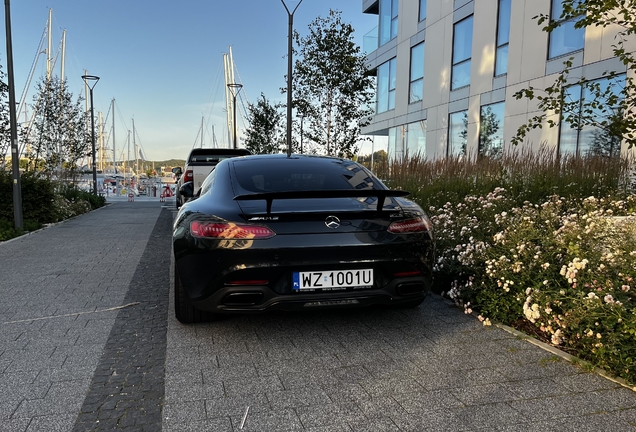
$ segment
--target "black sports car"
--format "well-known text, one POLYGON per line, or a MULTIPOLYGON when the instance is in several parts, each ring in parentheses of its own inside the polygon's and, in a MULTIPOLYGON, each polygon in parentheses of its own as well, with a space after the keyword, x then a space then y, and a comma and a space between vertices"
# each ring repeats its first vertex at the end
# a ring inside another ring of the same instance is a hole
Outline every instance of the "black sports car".
MULTIPOLYGON (((178 320, 185 323, 208 321, 214 314, 261 312, 269 310, 302 310, 380 305, 415 307, 422 303, 430 289, 434 256, 434 238, 430 221, 420 206, 405 198, 408 192, 389 189, 365 167, 351 160, 327 157, 282 154, 237 157, 221 161, 203 183, 195 198, 182 206, 176 218, 173 231, 175 312, 178 320)), ((190 182, 181 187, 181 194, 192 196, 193 187, 190 182)))

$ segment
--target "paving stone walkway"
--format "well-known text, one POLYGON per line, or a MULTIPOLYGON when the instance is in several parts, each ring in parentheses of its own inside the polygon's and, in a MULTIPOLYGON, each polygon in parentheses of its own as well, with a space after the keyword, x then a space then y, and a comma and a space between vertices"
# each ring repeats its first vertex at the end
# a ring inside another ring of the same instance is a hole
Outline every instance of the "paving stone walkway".
POLYGON ((0 245, 0 432, 133 431, 474 431, 636 431, 636 393, 598 375, 587 372, 501 329, 485 326, 433 294, 418 309, 404 311, 384 310, 334 311, 228 317, 212 323, 185 326, 175 320, 170 295, 170 237, 174 200, 163 203, 154 198, 133 201, 115 200, 105 208, 0 245))

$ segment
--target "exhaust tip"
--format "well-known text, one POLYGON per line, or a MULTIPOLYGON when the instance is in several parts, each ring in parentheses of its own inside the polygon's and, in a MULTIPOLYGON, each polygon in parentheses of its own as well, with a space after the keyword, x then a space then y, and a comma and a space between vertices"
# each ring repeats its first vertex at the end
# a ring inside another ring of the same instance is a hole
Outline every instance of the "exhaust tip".
POLYGON ((227 295, 224 299, 222 303, 227 306, 251 306, 256 305, 261 303, 263 299, 263 292, 239 292, 237 293, 231 293, 227 295))
POLYGON ((399 295, 406 296, 416 294, 420 294, 426 290, 425 285, 421 282, 414 282, 410 283, 405 283, 399 284, 396 288, 396 290, 399 295))

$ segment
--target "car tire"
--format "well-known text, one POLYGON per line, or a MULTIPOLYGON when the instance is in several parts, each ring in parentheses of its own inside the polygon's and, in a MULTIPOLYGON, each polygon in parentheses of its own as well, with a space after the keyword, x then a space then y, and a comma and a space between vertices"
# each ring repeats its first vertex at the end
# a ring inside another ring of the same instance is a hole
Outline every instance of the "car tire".
POLYGON ((197 309, 193 306, 182 285, 176 266, 174 266, 174 293, 175 315, 178 321, 185 324, 208 322, 213 320, 214 314, 208 311, 204 311, 197 309))

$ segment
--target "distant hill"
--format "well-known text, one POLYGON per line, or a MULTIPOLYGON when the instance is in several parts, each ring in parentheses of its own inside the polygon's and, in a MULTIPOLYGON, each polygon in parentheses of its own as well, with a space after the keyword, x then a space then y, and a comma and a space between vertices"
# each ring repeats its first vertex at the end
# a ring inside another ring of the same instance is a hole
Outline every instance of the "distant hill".
MULTIPOLYGON (((185 160, 183 159, 169 159, 171 160, 161 161, 154 161, 155 166, 170 166, 174 167, 179 166, 183 167, 185 164, 185 160)), ((152 164, 154 162, 153 161, 146 161, 145 164, 152 164)))

